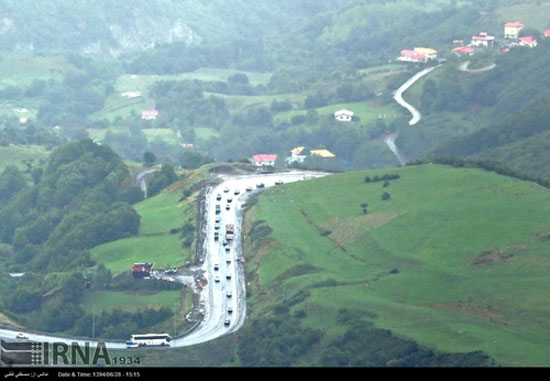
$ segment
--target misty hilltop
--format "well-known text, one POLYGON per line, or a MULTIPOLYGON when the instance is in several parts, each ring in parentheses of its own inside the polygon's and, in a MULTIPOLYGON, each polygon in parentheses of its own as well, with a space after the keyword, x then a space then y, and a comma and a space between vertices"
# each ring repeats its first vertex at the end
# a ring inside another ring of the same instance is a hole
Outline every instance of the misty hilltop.
POLYGON ((250 1, 238 0, 233 1, 221 0, 202 2, 187 0, 122 0, 111 2, 96 0, 46 0, 38 2, 31 0, 9 0, 0 2, 0 49, 15 51, 33 51, 72 50, 81 53, 97 53, 113 55, 150 48, 162 44, 181 42, 192 45, 204 42, 218 42, 229 39, 265 36, 283 31, 297 22, 303 22, 321 12, 339 7, 351 0, 323 1, 303 1, 297 2, 290 0, 275 1, 255 0, 250 1))

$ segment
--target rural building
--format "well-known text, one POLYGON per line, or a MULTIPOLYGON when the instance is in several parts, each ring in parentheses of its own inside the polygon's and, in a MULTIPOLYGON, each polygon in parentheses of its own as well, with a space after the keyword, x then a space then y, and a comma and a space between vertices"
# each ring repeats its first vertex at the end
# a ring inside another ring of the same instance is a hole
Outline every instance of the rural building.
POLYGON ((327 159, 330 158, 334 158, 336 157, 333 153, 328 150, 324 149, 321 149, 317 150, 311 150, 310 152, 311 156, 316 156, 327 159))
POLYGON ((520 37, 518 38, 519 42, 519 46, 524 46, 528 47, 533 48, 537 46, 537 40, 532 36, 523 36, 525 37, 520 37))
POLYGON ((26 117, 20 117, 19 119, 19 123, 22 124, 26 124, 28 120, 28 118, 26 117))
POLYGON ((260 167, 263 166, 274 166, 277 158, 277 154, 257 154, 253 156, 253 162, 256 166, 260 167))
POLYGON ((437 57, 437 50, 430 48, 420 47, 416 47, 412 50, 416 53, 421 54, 425 56, 429 59, 436 59, 437 57))
POLYGON ((494 43, 495 38, 496 37, 488 35, 486 32, 482 32, 478 35, 474 36, 473 35, 471 41, 470 46, 481 47, 492 47, 494 43))
POLYGON ((122 92, 121 95, 122 96, 129 99, 138 97, 142 96, 142 92, 140 91, 130 91, 128 92, 122 92))
POLYGON ((517 21, 513 21, 515 22, 507 22, 504 27, 504 37, 508 39, 517 39, 520 31, 524 26, 521 22, 517 21))
POLYGON ((346 122, 351 122, 354 114, 352 111, 347 110, 343 109, 343 110, 336 111, 334 114, 334 116, 337 121, 346 122))
POLYGON ((289 165, 295 162, 300 163, 301 163, 306 159, 306 155, 302 154, 306 147, 302 146, 298 146, 291 150, 291 156, 287 157, 284 161, 289 165))
POLYGON ((413 50, 409 50, 405 49, 401 51, 401 56, 397 58, 398 61, 407 62, 427 62, 428 58, 425 54, 418 53, 413 50))
POLYGON ((468 55, 470 56, 474 54, 475 49, 471 47, 467 46, 459 46, 461 47, 457 47, 452 50, 452 53, 458 56, 468 55))
POLYGON ((141 114, 141 118, 147 120, 155 120, 158 115, 158 111, 156 110, 143 110, 141 114))
POLYGON ((544 37, 550 37, 550 29, 548 29, 544 31, 544 37))

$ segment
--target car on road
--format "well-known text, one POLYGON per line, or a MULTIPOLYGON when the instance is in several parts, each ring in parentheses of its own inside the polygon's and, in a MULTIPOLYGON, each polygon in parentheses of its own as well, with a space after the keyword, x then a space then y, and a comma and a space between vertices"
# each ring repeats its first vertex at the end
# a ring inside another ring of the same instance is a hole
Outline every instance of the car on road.
POLYGON ((227 246, 225 248, 226 253, 229 253, 230 252, 230 248, 231 247, 227 246))
POLYGON ((229 273, 226 274, 226 279, 231 279, 231 274, 229 273))
POLYGON ((220 228, 220 223, 218 222, 216 222, 214 228, 216 229, 214 230, 219 230, 220 228))
POLYGON ((215 282, 220 282, 220 276, 218 275, 216 275, 214 279, 215 282))
POLYGON ((279 185, 283 184, 283 181, 279 179, 279 181, 278 179, 275 183, 275 185, 279 185))
POLYGON ((222 244, 225 248, 228 244, 228 241, 226 240, 225 239, 222 243, 222 244))
POLYGON ((214 233, 214 239, 215 241, 219 240, 219 233, 220 232, 216 231, 214 233))
POLYGON ((230 188, 229 187, 225 187, 223 191, 224 193, 228 193, 230 190, 230 188))
POLYGON ((225 326, 229 326, 230 324, 230 320, 228 317, 226 320, 225 318, 224 324, 225 326))
POLYGON ((26 340, 28 339, 28 336, 22 333, 18 333, 16 336, 17 339, 26 340))
POLYGON ((218 201, 222 199, 222 198, 221 194, 217 194, 216 199, 217 201, 218 199, 218 201))
POLYGON ((226 295, 228 298, 232 297, 232 291, 230 290, 229 289, 226 293, 226 295))
POLYGON ((230 315, 233 311, 233 310, 232 306, 228 306, 227 311, 230 315))
POLYGON ((215 271, 219 270, 219 266, 218 263, 214 263, 214 269, 215 271))
POLYGON ((215 213, 218 214, 221 212, 221 207, 218 203, 215 207, 215 213))
POLYGON ((248 186, 247 188, 246 186, 246 191, 249 192, 253 191, 253 187, 252 186, 248 186))
POLYGON ((215 218, 215 222, 218 223, 222 220, 221 219, 220 216, 216 216, 215 218))
POLYGON ((227 264, 231 263, 231 258, 232 257, 228 256, 226 258, 226 263, 229 263, 227 264))
POLYGON ((255 185, 257 186, 255 187, 260 188, 264 188, 265 184, 263 183, 259 183, 255 185))
POLYGON ((235 195, 239 195, 240 194, 240 190, 239 189, 235 189, 234 194, 235 195))
POLYGON ((227 200, 228 203, 231 203, 233 199, 231 198, 233 197, 228 197, 227 200))
POLYGON ((227 204, 225 209, 228 210, 230 210, 230 204, 227 204))

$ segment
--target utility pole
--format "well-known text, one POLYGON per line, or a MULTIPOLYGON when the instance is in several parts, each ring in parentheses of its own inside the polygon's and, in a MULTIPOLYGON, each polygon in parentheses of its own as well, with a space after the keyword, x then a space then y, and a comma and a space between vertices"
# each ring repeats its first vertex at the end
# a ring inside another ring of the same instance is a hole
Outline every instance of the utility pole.
POLYGON ((92 339, 95 339, 95 311, 93 311, 92 316, 92 339))
POLYGON ((174 316, 174 337, 176 337, 177 331, 177 304, 175 305, 174 316))

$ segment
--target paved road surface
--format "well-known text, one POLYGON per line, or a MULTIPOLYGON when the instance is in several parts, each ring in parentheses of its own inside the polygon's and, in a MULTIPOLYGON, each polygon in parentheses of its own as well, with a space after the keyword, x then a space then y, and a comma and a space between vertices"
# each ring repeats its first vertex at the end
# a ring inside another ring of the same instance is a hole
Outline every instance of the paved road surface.
MULTIPOLYGON (((206 201, 206 218, 208 219, 205 242, 204 261, 201 267, 205 272, 208 284, 203 290, 200 297, 205 306, 205 316, 202 322, 192 333, 180 338, 176 338, 171 341, 171 347, 181 347, 199 344, 238 330, 243 324, 246 314, 246 298, 245 281, 242 266, 236 259, 242 257, 241 239, 242 204, 251 196, 259 193, 264 189, 275 185, 276 180, 281 180, 285 183, 298 181, 328 175, 324 173, 320 173, 305 171, 294 171, 285 173, 222 177, 223 183, 207 190, 206 201), (222 242, 225 235, 224 226, 230 223, 235 225, 235 238, 229 246, 230 250, 226 252, 222 242), (220 216, 220 241, 214 241, 215 216, 220 216), (220 214, 216 215, 215 210, 216 203, 220 205, 222 210, 220 214), (263 183, 266 188, 256 188, 258 183, 263 183), (222 201, 215 200, 218 194, 222 195, 222 201), (249 186, 254 188, 250 193, 245 190, 249 186), (219 264, 219 270, 214 270, 214 263, 219 264), (231 203, 226 202, 228 197, 234 198, 231 203), (217 274, 220 278, 219 283, 214 280, 217 274), (227 313, 230 306, 234 309, 232 313, 227 313), (230 324, 225 324, 226 318, 230 318, 230 324), (232 295, 228 298, 227 291, 231 291, 232 295), (231 275, 230 279, 226 278, 227 273, 231 275), (239 194, 234 194, 238 188, 239 194), (230 190, 224 193, 225 188, 230 190), (224 209, 229 205, 229 210, 224 209)), ((97 341, 71 338, 13 330, 0 329, 0 337, 13 339, 20 332, 24 332, 30 340, 41 342, 62 342, 68 344, 76 342, 82 345, 87 341, 91 347, 97 346, 97 341)), ((105 341, 107 348, 112 349, 127 348, 124 341, 105 341)))

